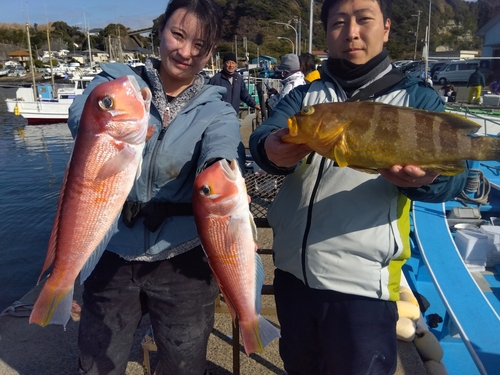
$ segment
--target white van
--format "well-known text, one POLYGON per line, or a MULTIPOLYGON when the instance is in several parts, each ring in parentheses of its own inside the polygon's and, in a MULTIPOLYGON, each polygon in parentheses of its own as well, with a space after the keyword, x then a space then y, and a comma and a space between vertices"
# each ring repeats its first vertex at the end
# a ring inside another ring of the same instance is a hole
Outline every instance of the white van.
POLYGON ((479 60, 461 60, 459 61, 451 61, 444 65, 440 70, 435 72, 433 77, 433 81, 438 82, 443 85, 447 82, 467 82, 471 74, 475 71, 476 67, 479 67, 479 60))

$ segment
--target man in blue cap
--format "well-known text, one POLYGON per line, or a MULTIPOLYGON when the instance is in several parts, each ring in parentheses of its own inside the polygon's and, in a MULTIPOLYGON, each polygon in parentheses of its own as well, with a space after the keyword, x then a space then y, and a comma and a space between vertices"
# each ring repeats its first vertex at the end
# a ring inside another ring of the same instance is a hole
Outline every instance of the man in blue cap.
POLYGON ((224 100, 232 105, 238 115, 241 101, 245 103, 250 107, 260 110, 261 108, 255 101, 249 93, 247 89, 242 76, 236 72, 237 67, 236 56, 233 52, 227 52, 223 58, 223 69, 211 78, 208 83, 212 85, 218 85, 226 88, 227 90, 224 100))

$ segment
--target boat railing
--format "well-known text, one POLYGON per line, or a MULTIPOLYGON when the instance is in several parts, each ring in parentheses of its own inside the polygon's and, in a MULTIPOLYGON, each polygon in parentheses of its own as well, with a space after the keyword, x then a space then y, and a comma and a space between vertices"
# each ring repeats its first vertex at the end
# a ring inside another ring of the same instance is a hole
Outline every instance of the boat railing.
MULTIPOLYGON (((446 315, 443 323, 443 330, 447 322, 452 323, 452 328, 459 333, 473 361, 481 374, 497 374, 500 367, 500 320, 499 316, 472 276, 462 258, 449 229, 444 203, 440 204, 420 202, 414 202, 412 212, 416 243, 422 259, 429 273, 421 276, 425 279, 430 278, 435 286, 442 301, 446 308, 446 315)), ((447 327, 448 333, 452 330, 447 327)))

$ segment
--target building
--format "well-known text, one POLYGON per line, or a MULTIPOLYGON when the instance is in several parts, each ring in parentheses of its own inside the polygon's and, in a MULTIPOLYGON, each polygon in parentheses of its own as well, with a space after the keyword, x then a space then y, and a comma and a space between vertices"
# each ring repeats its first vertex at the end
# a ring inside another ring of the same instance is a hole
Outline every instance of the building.
POLYGON ((29 60, 29 54, 27 51, 23 50, 17 50, 8 54, 9 59, 19 62, 19 64, 23 65, 25 68, 29 60))
POLYGON ((475 35, 483 38, 482 57, 492 57, 492 60, 487 60, 488 62, 490 72, 494 73, 498 77, 500 77, 500 13, 499 13, 477 31, 475 35))

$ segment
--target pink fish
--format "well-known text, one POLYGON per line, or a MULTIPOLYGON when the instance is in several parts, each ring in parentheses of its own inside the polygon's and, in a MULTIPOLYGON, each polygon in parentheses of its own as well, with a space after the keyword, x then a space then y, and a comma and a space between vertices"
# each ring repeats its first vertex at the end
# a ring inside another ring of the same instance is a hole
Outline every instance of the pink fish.
POLYGON ((112 228, 133 185, 140 172, 143 151, 148 127, 151 92, 147 87, 141 90, 134 76, 125 76, 112 81, 101 83, 92 90, 85 104, 71 158, 67 167, 60 192, 57 211, 49 243, 46 257, 40 277, 53 264, 52 270, 45 283, 34 305, 29 321, 45 327, 49 323, 66 325, 70 317, 73 298, 73 285, 79 273, 90 273, 103 252, 112 233, 112 228))
POLYGON ((234 159, 230 164, 224 159, 215 163, 199 174, 195 180, 193 196, 193 205, 195 220, 201 242, 207 256, 211 268, 230 311, 233 321, 238 317, 243 343, 246 353, 261 352, 266 345, 274 339, 280 336, 278 330, 259 314, 261 290, 264 277, 264 272, 262 262, 256 251, 257 247, 255 240, 257 231, 249 209, 248 198, 244 179, 234 159))

